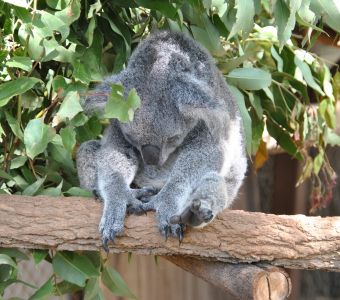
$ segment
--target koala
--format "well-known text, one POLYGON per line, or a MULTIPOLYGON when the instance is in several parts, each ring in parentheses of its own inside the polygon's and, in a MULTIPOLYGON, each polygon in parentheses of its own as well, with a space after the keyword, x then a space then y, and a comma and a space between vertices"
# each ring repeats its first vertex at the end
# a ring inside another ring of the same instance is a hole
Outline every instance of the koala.
POLYGON ((125 215, 129 213, 140 214, 150 210, 155 211, 160 233, 166 237, 175 236, 181 241, 186 226, 202 227, 208 224, 224 209, 230 206, 236 196, 245 174, 247 166, 240 114, 236 103, 222 75, 218 70, 210 54, 191 38, 181 33, 162 31, 150 36, 140 43, 133 53, 126 68, 118 74, 107 77, 84 101, 83 108, 88 114, 103 113, 112 83, 119 83, 124 86, 126 95, 134 87, 141 99, 141 105, 135 114, 132 122, 123 123, 112 118, 100 141, 88 141, 82 144, 77 153, 77 166, 81 187, 93 191, 95 195, 103 201, 103 212, 99 227, 104 248, 108 250, 108 243, 123 232, 125 215))

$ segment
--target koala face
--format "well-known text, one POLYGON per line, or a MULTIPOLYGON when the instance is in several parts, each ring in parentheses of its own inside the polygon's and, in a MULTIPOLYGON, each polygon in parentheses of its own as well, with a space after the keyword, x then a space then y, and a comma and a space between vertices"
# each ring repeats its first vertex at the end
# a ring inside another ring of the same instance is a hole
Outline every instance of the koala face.
POLYGON ((140 108, 135 114, 134 120, 129 123, 122 123, 120 126, 123 134, 127 141, 139 151, 145 164, 162 166, 167 160, 170 154, 174 152, 183 142, 187 135, 194 126, 194 122, 188 121, 181 116, 176 109, 170 110, 160 110, 162 109, 151 110, 140 108))

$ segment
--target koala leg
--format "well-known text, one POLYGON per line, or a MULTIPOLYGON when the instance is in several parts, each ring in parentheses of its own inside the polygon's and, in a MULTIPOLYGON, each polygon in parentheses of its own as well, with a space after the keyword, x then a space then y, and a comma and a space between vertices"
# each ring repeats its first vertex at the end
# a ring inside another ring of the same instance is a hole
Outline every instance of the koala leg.
POLYGON ((147 211, 156 211, 156 217, 158 224, 160 233, 167 239, 170 236, 174 236, 178 238, 181 243, 184 233, 185 228, 185 224, 181 223, 171 223, 170 221, 171 217, 178 214, 178 201, 174 199, 186 199, 189 195, 184 187, 178 184, 177 180, 174 180, 170 182, 169 181, 166 187, 162 189, 155 195, 148 198, 148 202, 143 203, 143 208, 147 211))
POLYGON ((80 187, 92 191, 96 200, 102 200, 99 193, 97 185, 97 171, 96 158, 97 152, 100 147, 100 142, 95 140, 92 140, 82 143, 78 150, 76 159, 78 175, 80 183, 80 187))
POLYGON ((181 208, 181 213, 171 217, 170 222, 174 224, 184 224, 197 227, 203 227, 212 221, 216 215, 224 209, 227 202, 228 196, 227 186, 224 178, 215 172, 210 172, 201 179, 198 184, 189 197, 187 203, 181 208))
POLYGON ((116 236, 120 235, 123 231, 124 227, 124 221, 128 206, 136 207, 141 206, 141 202, 136 198, 130 187, 138 167, 138 160, 135 154, 122 147, 115 147, 111 145, 107 147, 100 147, 96 160, 98 171, 98 186, 99 192, 104 201, 103 212, 99 227, 99 230, 102 236, 103 246, 106 251, 108 251, 108 242, 114 240, 116 236))

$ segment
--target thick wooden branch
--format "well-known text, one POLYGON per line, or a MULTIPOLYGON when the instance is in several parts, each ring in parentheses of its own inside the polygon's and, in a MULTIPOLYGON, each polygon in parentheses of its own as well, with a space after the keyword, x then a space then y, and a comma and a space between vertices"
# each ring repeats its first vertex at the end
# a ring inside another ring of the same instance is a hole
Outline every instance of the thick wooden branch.
POLYGON ((270 266, 259 266, 251 264, 237 264, 225 263, 214 261, 205 261, 189 257, 177 256, 168 256, 165 258, 185 270, 224 290, 233 295, 238 299, 251 300, 259 300, 272 299, 279 300, 288 299, 291 291, 291 281, 288 275, 283 269, 270 266))
MULTIPOLYGON (((154 214, 150 213, 146 216, 131 216, 127 218, 125 225, 125 232, 123 236, 116 239, 116 243, 110 247, 114 253, 131 251, 141 254, 174 255, 184 255, 207 260, 243 263, 265 262, 278 266, 283 266, 288 268, 321 269, 340 271, 340 217, 323 218, 319 217, 307 217, 302 215, 288 216, 267 215, 260 213, 252 213, 241 211, 226 210, 210 225, 201 230, 193 229, 187 231, 183 242, 180 246, 175 238, 165 241, 159 234, 154 218, 154 214)), ((101 212, 101 204, 87 198, 72 197, 64 198, 13 196, 2 196, 0 198, 0 247, 41 248, 52 248, 60 250, 93 250, 100 249, 101 243, 98 228, 101 212)))

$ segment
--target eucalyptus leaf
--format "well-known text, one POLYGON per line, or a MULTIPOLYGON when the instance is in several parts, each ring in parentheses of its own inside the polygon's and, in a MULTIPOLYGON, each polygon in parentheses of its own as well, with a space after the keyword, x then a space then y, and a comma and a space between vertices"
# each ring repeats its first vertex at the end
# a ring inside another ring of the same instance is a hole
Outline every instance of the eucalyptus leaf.
POLYGON ((24 142, 26 149, 27 154, 32 160, 39 154, 43 152, 46 148, 49 142, 51 142, 56 132, 49 126, 45 124, 42 119, 31 119, 27 125, 24 131, 24 142))
POLYGON ((36 83, 41 82, 39 79, 32 77, 27 77, 23 76, 19 78, 18 79, 7 82, 0 84, 0 101, 4 99, 7 99, 12 97, 23 93, 32 88, 36 83))
POLYGON ((78 113, 83 111, 83 109, 80 104, 80 97, 78 92, 72 91, 68 93, 67 93, 66 97, 65 97, 57 114, 58 121, 61 121, 70 120, 78 114, 78 113))
POLYGON ((130 90, 127 99, 124 98, 124 90, 123 86, 116 84, 112 84, 112 91, 108 99, 107 103, 105 107, 105 111, 104 118, 115 118, 122 122, 128 122, 133 120, 134 111, 139 108, 141 101, 135 89, 130 90))
POLYGON ((6 66, 9 67, 14 68, 18 68, 28 72, 32 69, 32 61, 29 57, 25 57, 15 56, 6 62, 6 66))
POLYGON ((232 84, 242 89, 251 90, 259 90, 268 87, 271 83, 272 79, 270 73, 264 70, 256 68, 238 68, 231 71, 226 77, 232 84))
POLYGON ((17 264, 14 262, 12 258, 5 254, 0 254, 0 265, 8 265, 14 268, 17 268, 17 264))
POLYGON ((30 300, 34 300, 51 299, 49 298, 53 295, 54 289, 54 287, 52 282, 52 278, 50 278, 28 299, 30 300))
POLYGON ((239 32, 242 31, 243 40, 244 39, 248 36, 252 29, 254 25, 254 21, 255 11, 254 3, 253 1, 245 0, 235 0, 235 6, 237 10, 236 17, 236 21, 233 25, 229 35, 228 38, 229 39, 239 32))
POLYGON ((35 264, 36 265, 37 265, 46 258, 48 254, 48 250, 46 250, 36 249, 32 251, 32 256, 34 260, 35 264))
POLYGON ((18 249, 14 248, 0 248, 0 254, 3 254, 7 255, 16 259, 23 260, 29 260, 29 257, 23 252, 18 249))
POLYGON ((319 85, 315 80, 309 67, 308 64, 301 60, 296 56, 294 58, 294 62, 298 68, 299 68, 302 73, 304 79, 308 85, 322 95, 325 95, 323 91, 321 89, 319 85))
POLYGON ((36 181, 30 185, 26 188, 25 189, 22 193, 24 195, 31 196, 35 195, 42 186, 46 178, 45 176, 44 178, 40 178, 36 181))
POLYGON ((84 288, 86 280, 90 278, 99 276, 100 275, 97 269, 93 266, 91 261, 85 256, 79 254, 75 252, 57 252, 52 261, 53 267, 54 272, 63 279, 71 283, 75 284, 84 288))
POLYGON ((249 113, 245 105, 245 101, 244 96, 236 87, 232 86, 229 87, 234 96, 239 108, 241 115, 243 124, 243 128, 245 132, 246 144, 247 153, 251 156, 252 150, 251 144, 252 140, 252 121, 249 115, 249 113))
POLYGON ((105 266, 101 275, 101 279, 103 283, 114 295, 121 296, 129 298, 136 299, 136 298, 133 293, 129 290, 126 284, 118 272, 111 267, 107 266, 105 266))

